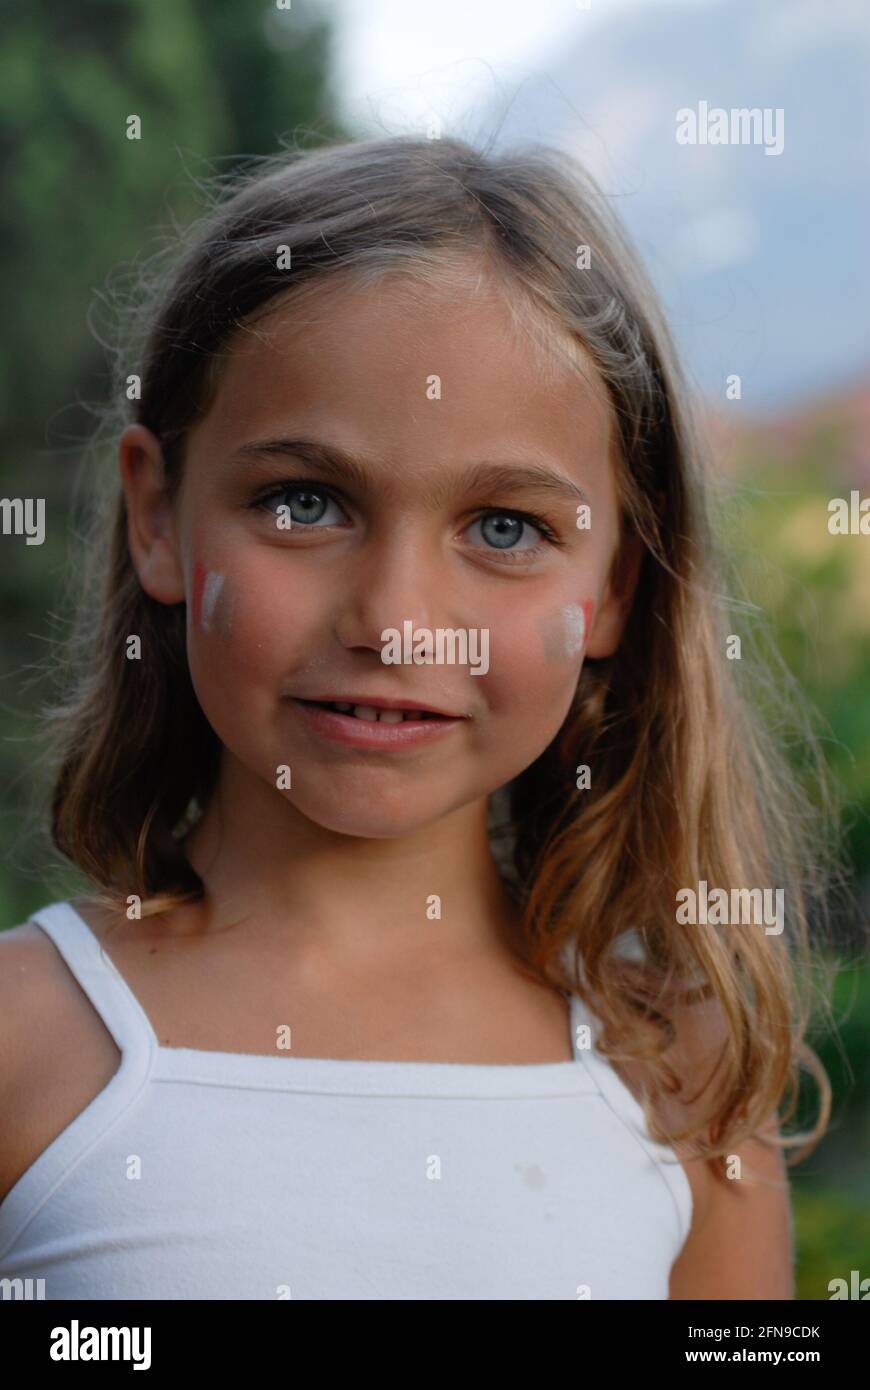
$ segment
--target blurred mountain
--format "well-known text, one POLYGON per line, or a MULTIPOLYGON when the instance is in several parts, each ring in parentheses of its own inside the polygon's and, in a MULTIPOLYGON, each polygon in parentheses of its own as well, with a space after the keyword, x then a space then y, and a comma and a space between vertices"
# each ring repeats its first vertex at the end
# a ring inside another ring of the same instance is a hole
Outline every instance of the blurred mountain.
POLYGON ((825 393, 782 410, 747 414, 733 403, 729 406, 707 405, 702 411, 703 427, 719 467, 729 473, 755 467, 762 459, 771 469, 786 469, 811 455, 824 461, 832 486, 860 489, 865 495, 870 494, 870 379, 863 377, 855 383, 825 393))
POLYGON ((576 36, 486 115, 497 146, 532 140, 559 145, 583 160, 611 195, 657 285, 692 379, 702 391, 724 402, 725 377, 739 373, 746 409, 784 407, 853 378, 870 364, 868 246, 870 239, 870 7, 862 0, 765 0, 764 5, 717 0, 650 0, 640 8, 609 16, 602 5, 577 14, 576 36), (676 141, 677 111, 712 108, 782 108, 783 152, 769 155, 763 144, 681 145, 676 141))

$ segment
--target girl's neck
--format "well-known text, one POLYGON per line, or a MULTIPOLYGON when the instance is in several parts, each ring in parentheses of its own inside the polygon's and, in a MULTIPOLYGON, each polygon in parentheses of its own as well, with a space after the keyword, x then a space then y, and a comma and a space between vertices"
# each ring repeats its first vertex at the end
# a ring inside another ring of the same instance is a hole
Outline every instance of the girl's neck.
POLYGON ((206 899, 196 916, 196 931, 218 930, 242 919, 263 938, 286 939, 288 947, 312 945, 347 956, 412 963, 437 949, 438 956, 490 953, 500 958, 514 957, 518 914, 492 856, 487 830, 486 797, 403 837, 366 838, 326 829, 311 820, 228 757, 215 792, 202 818, 185 839, 185 852, 206 886, 206 899))

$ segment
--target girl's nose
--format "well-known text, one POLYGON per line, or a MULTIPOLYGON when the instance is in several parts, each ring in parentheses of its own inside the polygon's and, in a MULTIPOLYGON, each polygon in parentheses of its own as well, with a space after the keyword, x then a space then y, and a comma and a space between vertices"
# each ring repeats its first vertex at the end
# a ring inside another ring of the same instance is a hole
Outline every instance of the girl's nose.
POLYGON ((443 616, 448 595, 445 559, 412 535, 396 537, 380 545, 371 544, 349 561, 346 573, 342 575, 335 634, 345 647, 368 646, 380 651, 383 646, 382 633, 387 629, 402 629, 403 623, 410 620, 417 627, 435 629, 439 624, 439 612, 443 616))

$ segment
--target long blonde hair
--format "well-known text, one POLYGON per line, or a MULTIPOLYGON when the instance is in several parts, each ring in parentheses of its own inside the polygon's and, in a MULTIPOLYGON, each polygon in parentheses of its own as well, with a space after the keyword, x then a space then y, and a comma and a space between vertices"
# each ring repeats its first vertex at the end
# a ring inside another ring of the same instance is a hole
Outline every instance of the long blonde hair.
MULTIPOLYGON (((103 423, 107 435, 135 420, 162 442, 169 496, 177 495, 187 431, 212 401, 232 334, 284 300, 291 314, 339 272, 369 284, 397 271, 425 285, 439 283, 473 255, 500 279, 518 322, 541 348, 575 361, 578 346, 591 358, 607 387, 618 431, 622 532, 643 538, 644 556, 636 596, 621 643, 611 658, 585 661, 569 715, 555 740, 504 792, 505 824, 492 830, 524 919, 520 948, 541 979, 579 991, 604 1026, 598 1046, 613 1059, 644 1061, 653 1080, 644 1104, 654 1138, 688 1138, 708 1158, 729 1152, 789 1100, 785 1121, 796 1105, 800 1069, 814 1073, 820 1092, 819 1121, 810 1133, 781 1136, 783 1147, 814 1144, 826 1128, 831 1101, 828 1078, 805 1038, 811 1016, 814 964, 808 936, 826 923, 826 892, 836 873, 830 791, 818 756, 812 801, 741 687, 750 667, 769 683, 776 658, 729 662, 724 641, 738 621, 751 654, 750 607, 724 598, 736 586, 717 547, 709 506, 714 483, 669 332, 640 261, 594 180, 568 156, 537 146, 495 155, 459 141, 398 137, 274 155, 222 182, 206 211, 179 243, 153 258, 115 360, 115 405, 103 423), (653 1101, 682 1082, 661 1056, 674 1038, 674 1009, 697 998, 714 1001, 726 1030, 717 1085, 691 1128, 676 1135, 661 1123, 653 1101), (786 925, 780 936, 748 924, 688 929, 676 921, 676 893, 703 882, 728 889, 775 885, 785 891, 786 925), (632 960, 617 948, 629 931, 642 950, 632 960), (131 372, 141 376, 140 398, 128 401, 125 384, 131 372), (277 267, 278 245, 291 250, 292 271, 277 267), (589 766, 592 786, 578 791, 576 769, 589 766)), ((135 893, 145 916, 203 896, 203 885, 183 853, 182 835, 208 803, 217 776, 219 744, 195 697, 186 662, 184 606, 161 606, 142 590, 128 550, 125 499, 117 483, 101 488, 86 536, 77 621, 58 663, 69 683, 48 718, 52 840, 117 910, 135 893), (127 662, 123 645, 131 632, 141 636, 144 661, 127 662)))

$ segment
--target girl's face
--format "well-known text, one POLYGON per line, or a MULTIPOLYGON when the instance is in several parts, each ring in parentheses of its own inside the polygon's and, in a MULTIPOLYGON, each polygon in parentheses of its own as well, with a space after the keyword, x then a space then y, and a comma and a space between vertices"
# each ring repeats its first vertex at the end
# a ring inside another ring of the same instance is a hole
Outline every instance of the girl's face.
MULTIPOLYGON (((140 573, 146 589, 164 602, 186 601, 188 656, 192 680, 204 713, 231 757, 313 821, 332 831, 377 838, 412 831, 485 797, 530 765, 554 738, 571 705, 584 655, 608 655, 617 643, 631 593, 612 591, 607 579, 617 548, 618 520, 608 399, 590 364, 583 378, 566 366, 548 383, 530 346, 513 332, 509 312, 491 282, 476 296, 424 291, 387 279, 377 289, 327 287, 311 314, 281 308, 230 344, 213 405, 188 436, 183 482, 168 532, 140 573), (453 719, 371 722, 372 712, 331 714, 307 702, 328 700, 366 706, 381 701, 447 712, 453 719), (412 660, 429 646, 431 665, 412 660)), ((129 446, 154 447, 153 435, 131 426, 129 446)))

